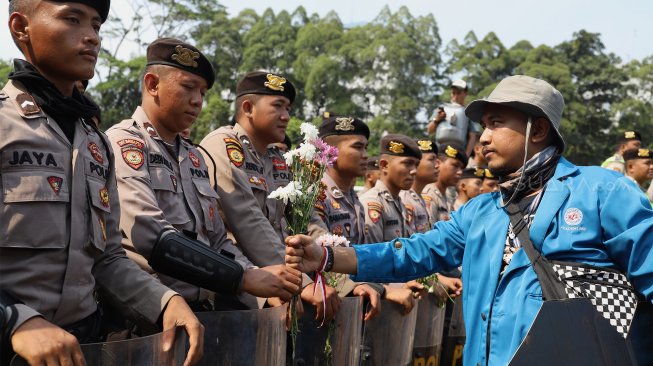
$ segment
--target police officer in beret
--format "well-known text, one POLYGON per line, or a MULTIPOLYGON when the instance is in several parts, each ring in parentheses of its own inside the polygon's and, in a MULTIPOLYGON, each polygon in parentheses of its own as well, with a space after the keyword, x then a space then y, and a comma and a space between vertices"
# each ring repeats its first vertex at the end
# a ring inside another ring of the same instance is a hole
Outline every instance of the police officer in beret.
MULTIPOLYGON (((638 185, 642 192, 646 192, 645 184, 653 179, 653 151, 647 148, 640 148, 638 149, 632 149, 624 151, 623 156, 625 163, 625 176, 638 185)), ((652 203, 651 199, 647 197, 652 203)))
MULTIPOLYGON (((209 164, 209 176, 221 199, 221 204, 225 214, 225 223, 228 230, 233 236, 237 245, 252 263, 260 267, 284 263, 285 239, 288 235, 284 212, 285 207, 282 201, 268 198, 269 194, 279 187, 287 185, 291 179, 291 172, 280 150, 269 145, 284 141, 290 116, 289 112, 296 95, 295 87, 285 76, 269 72, 256 71, 248 73, 237 83, 236 92, 234 125, 221 127, 207 135, 201 143, 207 161, 213 161, 215 165, 209 164)), ((304 276, 302 299, 316 306, 318 317, 324 316, 321 294, 313 293, 310 278, 304 276)), ((327 318, 334 316, 340 303, 335 289, 327 288, 327 318)))
POLYGON ((452 211, 455 198, 450 198, 447 194, 448 187, 455 187, 468 161, 467 157, 459 146, 445 145, 439 151, 438 158, 440 161, 440 171, 438 179, 435 183, 428 184, 423 190, 422 195, 426 202, 430 217, 433 222, 449 219, 449 213, 452 211))
POLYGON ((422 154, 421 158, 416 171, 415 179, 411 188, 400 192, 400 197, 402 202, 406 208, 411 229, 411 234, 417 232, 423 233, 429 230, 433 224, 430 220, 425 201, 421 195, 423 189, 427 184, 434 183, 438 178, 440 161, 437 158, 437 147, 435 143, 428 139, 418 139, 416 142, 422 154))
POLYGON ((464 169, 456 186, 457 192, 457 197, 453 206, 453 210, 457 210, 470 200, 481 194, 482 185, 485 171, 481 168, 468 168, 464 169))
MULTIPOLYGON (((75 88, 76 81, 93 78, 101 41, 99 31, 108 14, 110 1, 68 1, 12 0, 9 4, 9 31, 26 60, 16 59, 9 81, 0 94, 1 157, 0 172, 3 188, 0 192, 0 289, 7 319, 0 327, 4 341, 31 365, 85 365, 79 343, 98 342, 101 318, 94 295, 95 287, 105 290, 123 307, 131 310, 131 314, 154 324, 161 320, 164 330, 183 325, 190 337, 190 349, 185 363, 195 363, 201 358, 203 329, 183 298, 140 269, 126 255, 120 244, 118 197, 113 169, 114 157, 106 136, 97 129, 96 122, 100 114, 99 108, 75 88)), ((2 357, 9 357, 11 353, 6 347, 0 353, 2 357)))
POLYGON ((364 184, 363 188, 358 192, 359 196, 366 192, 370 189, 375 186, 376 182, 380 176, 380 172, 378 163, 379 159, 378 157, 369 157, 367 164, 367 170, 364 176, 364 184))
MULTIPOLYGON (((279 265, 257 269, 229 240, 218 210, 218 196, 210 183, 207 164, 199 150, 188 140, 181 138, 180 132, 192 126, 202 109, 204 95, 214 82, 214 70, 208 59, 194 46, 173 38, 159 38, 147 47, 147 63, 142 85, 142 102, 131 117, 113 126, 107 132, 114 150, 120 154, 116 160, 116 169, 121 210, 122 243, 129 256, 146 270, 152 272, 147 262, 163 231, 170 228, 218 251, 228 251, 246 270, 243 275, 230 279, 225 276, 217 280, 235 281, 239 292, 244 291, 260 297, 280 297, 288 301, 299 288, 301 277, 298 272, 279 265)), ((178 278, 175 273, 158 273, 160 280, 182 295, 195 311, 214 310, 213 293, 178 278)), ((221 296, 217 296, 216 302, 221 302, 221 296)))
POLYGON ((497 177, 491 173, 489 169, 485 168, 484 173, 483 180, 481 188, 481 193, 485 193, 498 192, 499 190, 498 181, 498 177, 497 177))
POLYGON ((627 150, 634 149, 639 149, 641 146, 642 135, 637 131, 629 130, 620 134, 617 140, 618 143, 614 155, 606 159, 601 165, 601 167, 608 169, 617 171, 621 173, 625 173, 625 162, 622 154, 627 150))

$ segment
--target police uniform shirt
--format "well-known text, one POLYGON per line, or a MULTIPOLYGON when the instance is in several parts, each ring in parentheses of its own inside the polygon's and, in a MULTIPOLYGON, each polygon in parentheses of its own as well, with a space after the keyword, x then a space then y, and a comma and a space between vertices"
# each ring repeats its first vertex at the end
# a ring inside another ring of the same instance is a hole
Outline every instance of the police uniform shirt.
POLYGON ((616 154, 606 159, 601 165, 601 167, 619 172, 623 174, 625 170, 625 162, 622 156, 618 154, 616 154))
MULTIPOLYGON (((208 166, 200 152, 189 142, 178 137, 175 142, 175 146, 170 146, 161 139, 142 108, 138 107, 131 118, 114 125, 107 132, 113 148, 118 154, 116 161, 116 172, 122 212, 120 226, 123 233, 123 245, 131 258, 147 271, 152 272, 146 261, 162 230, 169 228, 195 233, 198 240, 218 251, 224 249, 234 254, 243 267, 248 268, 253 266, 232 243, 227 237, 226 232, 218 211, 218 196, 211 185, 209 178, 208 166)), ((187 301, 199 301, 207 299, 210 295, 209 291, 164 275, 158 274, 161 281, 183 295, 187 301)))
POLYGON ((449 220, 449 214, 452 210, 453 202, 440 192, 435 183, 430 183, 424 187, 422 194, 426 204, 430 219, 433 224, 438 221, 444 221, 449 220))
POLYGON ((400 199, 392 196, 383 182, 379 179, 374 187, 359 197, 366 213, 365 218, 365 232, 368 242, 373 243, 377 243, 391 240, 400 237, 406 237, 410 236, 411 229, 407 221, 407 215, 406 210, 400 199))
MULTIPOLYGON (((324 194, 319 197, 315 204, 315 210, 321 220, 329 231, 333 234, 343 236, 353 244, 362 244, 367 242, 364 233, 365 215, 362 205, 353 189, 348 192, 343 192, 327 172, 321 181, 325 184, 324 194)), ((311 222, 311 226, 315 225, 315 222, 311 222)))
POLYGON ((402 202, 406 208, 407 216, 407 220, 410 226, 411 230, 410 234, 417 233, 423 233, 431 229, 431 224, 425 200, 411 188, 410 190, 404 190, 400 192, 400 197, 402 202))
POLYGON ((242 252, 256 265, 265 266, 284 263, 285 251, 284 239, 287 235, 287 226, 284 216, 284 207, 283 201, 269 198, 269 194, 277 188, 288 184, 292 177, 284 158, 279 149, 271 148, 262 153, 258 152, 242 127, 237 123, 235 126, 224 126, 210 133, 201 143, 211 156, 205 160, 215 162, 215 171, 213 165, 209 163, 209 175, 212 185, 217 178, 217 187, 224 213, 227 228, 233 235, 242 252))
POLYGON ((2 185, 0 205, 0 287, 11 292, 22 304, 16 305, 18 319, 14 329, 30 318, 39 315, 58 326, 66 326, 85 318, 96 311, 97 305, 93 293, 97 285, 106 289, 143 320, 155 323, 167 302, 175 293, 138 268, 126 255, 120 244, 119 218, 120 214, 114 171, 109 168, 114 157, 105 136, 95 131, 88 123, 78 122, 75 126, 74 137, 72 145, 54 119, 44 113, 19 82, 9 81, 0 95, 0 148, 1 158, 0 173, 2 185))

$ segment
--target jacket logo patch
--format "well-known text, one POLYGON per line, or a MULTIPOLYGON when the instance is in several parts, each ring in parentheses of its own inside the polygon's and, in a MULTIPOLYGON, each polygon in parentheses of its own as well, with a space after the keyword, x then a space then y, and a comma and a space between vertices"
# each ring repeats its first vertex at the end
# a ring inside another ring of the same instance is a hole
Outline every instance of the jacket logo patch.
POLYGON ((173 185, 174 191, 177 192, 177 188, 178 184, 176 177, 174 175, 170 175, 171 181, 173 185))
POLYGON ((88 145, 88 149, 90 152, 92 156, 98 163, 103 164, 104 160, 104 159, 97 144, 94 142, 90 142, 88 145))
POLYGON ((63 178, 54 176, 48 176, 47 180, 53 191, 58 195, 60 192, 62 186, 63 180, 63 178))
POLYGON ((199 168, 201 164, 200 161, 199 157, 196 155, 191 151, 189 151, 189 158, 191 162, 194 167, 199 168))
POLYGON ((99 192, 101 205, 102 204, 105 207, 109 207, 109 193, 107 188, 105 187, 103 187, 99 192))
POLYGON ((38 113, 41 111, 34 99, 30 94, 24 93, 20 93, 22 94, 17 95, 16 100, 17 104, 19 105, 24 115, 30 115, 38 113))
POLYGON ((583 218, 583 214, 581 210, 577 208, 569 208, 565 211, 564 216, 564 220, 566 224, 572 226, 576 226, 580 224, 582 222, 583 218))
POLYGON ((275 158, 272 159, 272 162, 276 169, 279 170, 287 170, 287 166, 286 162, 281 159, 275 157, 275 158))
POLYGON ((243 166, 244 158, 242 146, 238 140, 231 138, 225 138, 224 141, 226 144, 226 149, 229 159, 233 165, 239 168, 243 166))
POLYGON ((124 160, 126 164, 130 166, 132 169, 137 170, 144 164, 144 157, 143 152, 139 149, 131 147, 126 147, 122 149, 122 155, 124 160))
POLYGON ((383 207, 380 203, 374 202, 368 202, 368 215, 372 221, 372 222, 376 224, 379 221, 383 207))

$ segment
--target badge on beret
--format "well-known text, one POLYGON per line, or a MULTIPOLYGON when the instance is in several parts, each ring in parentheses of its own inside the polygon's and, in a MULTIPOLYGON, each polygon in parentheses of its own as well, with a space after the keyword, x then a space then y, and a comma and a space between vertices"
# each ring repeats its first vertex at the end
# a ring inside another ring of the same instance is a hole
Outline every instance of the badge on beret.
POLYGON ((39 107, 33 97, 29 94, 25 93, 17 94, 16 101, 20 107, 24 115, 29 115, 38 113, 41 111, 39 107))
POLYGON ((103 187, 99 192, 101 204, 105 207, 109 207, 109 193, 107 188, 105 187, 103 187))
POLYGON ((175 48, 176 52, 170 57, 175 61, 184 66, 190 67, 194 67, 194 68, 198 67, 198 62, 194 61, 200 57, 200 53, 191 50, 180 45, 177 45, 175 48))
POLYGON ((132 169, 137 170, 144 164, 144 156, 143 151, 135 147, 129 146, 122 148, 122 155, 123 159, 127 165, 129 165, 132 169))
POLYGON ((340 237, 343 233, 343 229, 341 225, 337 225, 332 229, 332 233, 335 235, 339 235, 340 237))
POLYGON ((624 133, 624 137, 627 139, 632 139, 636 138, 636 135, 634 131, 627 131, 624 133))
POLYGON ((170 175, 171 181, 173 185, 174 191, 177 192, 177 188, 178 184, 177 178, 173 175, 170 175))
POLYGON ((231 138, 224 138, 224 142, 226 143, 226 149, 229 159, 233 165, 239 168, 243 165, 244 159, 243 151, 242 146, 238 140, 231 138))
POLYGON ((268 81, 264 83, 264 86, 275 91, 284 91, 284 87, 283 85, 288 81, 284 78, 273 74, 267 74, 266 77, 268 81))
POLYGON ((458 151, 454 148, 450 146, 447 146, 446 150, 445 148, 445 153, 448 157, 452 158, 456 158, 456 156, 458 153, 458 151))
POLYGON ((62 184, 63 182, 63 178, 58 177, 54 176, 48 176, 47 180, 53 191, 58 195, 61 189, 62 184))
POLYGON ((383 207, 380 203, 376 202, 368 202, 368 215, 372 221, 372 222, 376 224, 379 220, 383 207))
POLYGON ((330 112, 326 111, 324 112, 323 113, 323 118, 327 119, 330 118, 330 112))
POLYGON ((484 176, 484 169, 479 168, 475 168, 474 175, 481 178, 484 176))
POLYGON ((432 141, 428 140, 418 140, 417 142, 419 146, 420 150, 425 151, 431 151, 432 149, 432 141))
POLYGON ((201 164, 200 163, 200 159, 191 151, 189 151, 189 158, 191 162, 194 167, 199 168, 201 164))
POLYGON ((489 169, 485 169, 484 172, 484 176, 487 178, 494 178, 494 176, 490 171, 489 169))
POLYGON ((95 142, 91 142, 88 144, 88 148, 92 156, 98 163, 103 164, 104 159, 97 144, 95 142))
POLYGON ((650 157, 650 150, 648 149, 639 149, 638 152, 638 156, 641 157, 646 157, 646 158, 650 157))
POLYGON ((389 144, 388 150, 396 154, 399 154, 404 153, 404 144, 400 142, 390 141, 389 144))
POLYGON ((127 139, 123 139, 118 141, 117 144, 121 147, 128 145, 131 145, 137 148, 137 149, 141 149, 144 147, 144 143, 142 141, 134 139, 129 138, 127 139))
POLYGON ((350 117, 339 117, 341 118, 336 118, 336 123, 335 130, 344 131, 351 131, 355 129, 354 124, 353 126, 354 120, 354 119, 350 117))

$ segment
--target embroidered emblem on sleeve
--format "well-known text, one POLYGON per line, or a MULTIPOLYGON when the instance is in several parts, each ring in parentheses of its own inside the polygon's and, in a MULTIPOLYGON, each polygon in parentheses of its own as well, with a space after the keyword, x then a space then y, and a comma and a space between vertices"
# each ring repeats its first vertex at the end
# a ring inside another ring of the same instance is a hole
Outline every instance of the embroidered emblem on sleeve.
POLYGON ((375 202, 368 202, 368 215, 372 221, 372 222, 376 224, 379 221, 383 207, 381 203, 375 202))
POLYGON ((141 149, 131 146, 121 148, 122 155, 123 159, 127 165, 131 167, 132 169, 137 170, 144 164, 144 155, 141 149))
POLYGON ((226 149, 229 159, 233 165, 239 168, 243 165, 244 161, 243 149, 242 146, 238 140, 231 138, 223 138, 226 145, 226 149))

